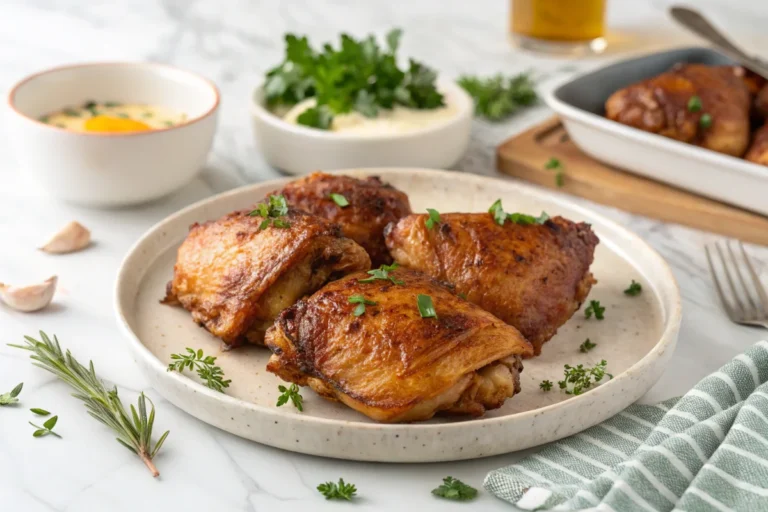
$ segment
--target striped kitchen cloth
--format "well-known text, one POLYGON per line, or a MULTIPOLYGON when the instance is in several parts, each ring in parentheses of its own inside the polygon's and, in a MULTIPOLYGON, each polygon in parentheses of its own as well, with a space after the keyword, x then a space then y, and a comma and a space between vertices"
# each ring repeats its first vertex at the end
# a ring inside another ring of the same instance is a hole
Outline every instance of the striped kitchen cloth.
POLYGON ((686 395, 654 405, 634 405, 610 419, 581 433, 551 445, 513 465, 488 473, 484 485, 488 491, 524 510, 595 510, 619 512, 648 511, 768 511, 768 342, 761 341, 700 382, 686 395))

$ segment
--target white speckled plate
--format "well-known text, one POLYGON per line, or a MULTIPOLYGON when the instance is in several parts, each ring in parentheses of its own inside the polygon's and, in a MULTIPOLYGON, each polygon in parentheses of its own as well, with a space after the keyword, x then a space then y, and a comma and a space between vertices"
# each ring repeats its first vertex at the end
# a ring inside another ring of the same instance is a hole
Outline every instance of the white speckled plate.
POLYGON ((681 319, 680 297, 674 277, 664 260, 639 238, 612 221, 538 189, 520 183, 455 172, 408 169, 373 169, 346 172, 356 176, 376 175, 408 193, 415 212, 432 206, 439 211, 484 211, 500 196, 507 211, 557 214, 591 223, 601 240, 592 269, 599 282, 589 295, 607 307, 604 321, 586 320, 581 310, 544 347, 542 357, 527 361, 521 379, 523 391, 500 408, 479 419, 436 419, 416 424, 380 425, 340 404, 326 401, 305 387, 303 414, 290 407, 275 407, 279 379, 264 369, 270 352, 257 346, 223 353, 218 340, 196 325, 185 310, 159 304, 171 275, 176 250, 193 222, 214 219, 236 209, 248 207, 287 180, 267 182, 237 189, 199 202, 162 221, 141 238, 126 257, 117 277, 115 307, 135 360, 147 374, 154 388, 171 402, 201 420, 242 437, 292 451, 346 459, 397 462, 424 462, 475 458, 523 449, 574 434, 610 417, 638 399, 658 380, 673 352, 681 319), (201 348, 214 355, 232 383, 226 394, 214 392, 186 375, 166 372, 170 354, 184 351, 185 347, 201 348), (538 389, 541 379, 561 380, 564 364, 595 363, 605 358, 614 378, 580 396, 569 396, 556 389, 546 393, 538 389), (643 294, 630 298, 622 292, 633 279, 643 283, 643 294), (587 354, 579 353, 579 345, 588 337, 598 346, 587 354))

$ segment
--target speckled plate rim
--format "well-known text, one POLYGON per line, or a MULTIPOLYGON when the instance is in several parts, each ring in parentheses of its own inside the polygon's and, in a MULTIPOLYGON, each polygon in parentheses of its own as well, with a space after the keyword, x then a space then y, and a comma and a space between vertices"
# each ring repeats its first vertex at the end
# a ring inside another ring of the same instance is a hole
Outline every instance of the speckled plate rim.
MULTIPOLYGON (((662 309, 664 327, 658 342, 648 353, 626 370, 588 392, 565 401, 528 411, 499 417, 470 419, 446 423, 381 424, 313 417, 311 413, 297 414, 289 410, 261 406, 214 391, 176 372, 167 372, 167 365, 156 357, 141 341, 130 325, 126 315, 137 295, 126 293, 132 268, 148 258, 154 260, 159 254, 141 254, 154 238, 166 236, 164 232, 183 218, 211 203, 231 200, 267 187, 276 189, 295 178, 282 178, 241 187, 199 201, 171 215, 148 230, 129 250, 118 271, 114 293, 114 304, 117 320, 136 362, 140 365, 155 389, 176 406, 203 421, 240 436, 291 451, 344 459, 389 462, 430 462, 476 458, 524 449, 575 434, 612 416, 641 397, 660 377, 674 350, 682 317, 681 297, 677 283, 669 266, 659 254, 641 238, 614 221, 552 193, 520 182, 452 171, 402 168, 366 168, 338 170, 330 172, 360 176, 379 175, 386 181, 388 176, 428 173, 433 179, 463 182, 472 185, 497 186, 500 196, 520 194, 571 210, 600 229, 601 242, 611 246, 612 250, 637 267, 639 260, 628 255, 644 253, 643 265, 653 268, 656 273, 648 277, 662 309), (511 449, 501 442, 497 448, 479 452, 471 450, 434 456, 421 453, 389 454, 384 446, 391 443, 381 442, 382 447, 370 453, 341 453, 322 447, 295 446, 280 432, 261 434, 257 431, 247 433, 226 421, 231 412, 238 409, 247 412, 257 413, 264 425, 282 422, 292 427, 294 432, 334 429, 349 429, 381 433, 384 441, 415 434, 442 436, 447 439, 468 437, 462 432, 479 428, 504 432, 514 424, 526 428, 537 428, 536 418, 549 418, 547 422, 557 426, 553 431, 528 442, 514 443, 511 449), (556 419, 568 419, 570 414, 581 417, 586 409, 590 416, 584 423, 569 425, 556 419), (217 405, 233 408, 218 418, 203 409, 217 405), (643 383, 627 390, 622 386, 634 378, 641 378, 643 383), (610 401, 623 389, 622 399, 610 401)), ((168 246, 177 244, 181 240, 168 240, 168 246)))

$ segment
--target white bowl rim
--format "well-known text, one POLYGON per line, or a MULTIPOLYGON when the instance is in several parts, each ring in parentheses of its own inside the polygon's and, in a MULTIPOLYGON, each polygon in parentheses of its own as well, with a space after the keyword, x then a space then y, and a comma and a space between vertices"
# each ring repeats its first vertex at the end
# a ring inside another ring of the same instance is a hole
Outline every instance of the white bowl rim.
POLYGON ((266 81, 262 80, 250 93, 250 100, 252 113, 277 130, 285 131, 293 134, 321 140, 362 141, 399 140, 437 132, 471 117, 474 110, 474 101, 464 89, 452 81, 438 78, 437 83, 439 89, 448 90, 461 99, 455 103, 459 110, 454 116, 416 130, 403 133, 392 133, 376 135, 326 131, 287 122, 273 113, 264 105, 263 96, 261 101, 257 101, 257 97, 261 95, 266 81))
POLYGON ((69 64, 48 68, 31 74, 23 78, 14 84, 7 95, 7 103, 10 110, 21 118, 40 126, 76 136, 101 137, 125 137, 148 136, 158 133, 184 128, 200 121, 212 115, 218 108, 220 104, 220 93, 214 82, 196 73, 174 66, 162 63, 139 61, 106 61, 102 62, 92 62, 69 64), (45 123, 25 114, 16 108, 14 103, 17 90, 32 80, 44 75, 70 69, 93 67, 119 67, 117 66, 136 67, 162 68, 186 75, 191 79, 199 81, 213 91, 215 100, 209 109, 200 115, 173 126, 141 131, 125 132, 83 132, 75 131, 45 123))
MULTIPOLYGON (((369 429, 396 430, 406 425, 411 429, 428 432, 459 429, 470 423, 499 424, 509 420, 510 416, 521 418, 531 418, 567 404, 594 403, 615 388, 614 382, 626 379, 639 372, 648 370, 659 355, 676 344, 678 330, 682 320, 682 300, 679 286, 668 263, 653 247, 632 231, 607 216, 552 193, 522 182, 507 182, 529 195, 560 204, 587 217, 594 217, 611 229, 643 246, 650 256, 655 259, 664 274, 662 280, 667 282, 671 301, 659 339, 650 351, 628 368, 604 384, 565 401, 511 415, 465 419, 461 421, 441 423, 410 423, 346 422, 341 420, 311 416, 296 415, 276 408, 259 405, 215 391, 177 372, 166 372, 167 365, 159 360, 141 341, 129 323, 126 308, 121 298, 129 270, 142 245, 164 229, 166 225, 208 204, 240 195, 249 190, 267 187, 278 188, 295 178, 284 177, 245 185, 203 199, 179 210, 160 221, 146 231, 128 250, 117 272, 112 298, 117 322, 126 342, 134 354, 140 354, 143 359, 141 363, 179 384, 203 395, 208 399, 219 400, 232 406, 243 407, 275 419, 289 419, 295 422, 332 425, 353 424, 356 428, 369 429)), ((419 168, 368 167, 323 171, 333 174, 345 174, 361 172, 384 177, 388 174, 426 173, 441 174, 447 179, 455 175, 454 171, 419 168)), ((461 173, 463 179, 470 183, 499 180, 493 177, 466 173, 461 173)))

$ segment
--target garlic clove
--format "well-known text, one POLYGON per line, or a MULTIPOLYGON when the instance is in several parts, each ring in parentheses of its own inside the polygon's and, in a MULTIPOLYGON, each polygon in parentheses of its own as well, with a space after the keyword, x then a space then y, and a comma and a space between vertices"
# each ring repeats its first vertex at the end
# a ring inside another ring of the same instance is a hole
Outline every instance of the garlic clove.
POLYGON ((77 222, 73 221, 65 226, 58 232, 43 246, 40 249, 45 252, 55 254, 64 254, 78 251, 88 246, 91 241, 91 234, 89 230, 77 222))
POLYGON ((17 287, 0 283, 0 300, 13 309, 25 312, 33 312, 44 308, 51 302, 55 292, 57 283, 57 276, 54 276, 41 283, 33 285, 17 287))

